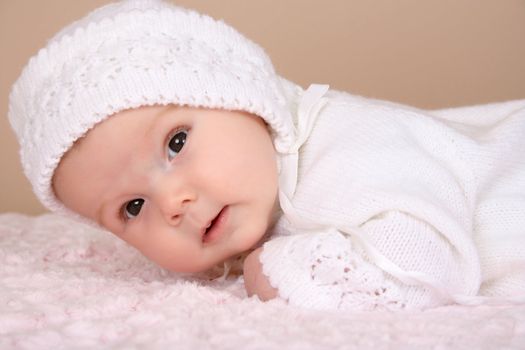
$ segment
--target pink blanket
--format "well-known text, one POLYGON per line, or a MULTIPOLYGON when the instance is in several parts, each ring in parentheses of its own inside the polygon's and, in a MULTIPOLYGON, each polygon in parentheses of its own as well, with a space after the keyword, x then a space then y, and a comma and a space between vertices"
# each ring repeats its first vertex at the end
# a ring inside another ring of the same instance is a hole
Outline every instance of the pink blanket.
POLYGON ((33 218, 17 214, 1 214, 0 222, 0 349, 114 348, 181 349, 449 349, 525 349, 525 306, 489 307, 445 307, 424 312, 406 313, 369 312, 365 313, 331 313, 293 308, 279 300, 263 303, 255 298, 247 298, 242 287, 242 278, 210 282, 202 279, 181 277, 158 268, 115 237, 78 224, 59 216, 49 214, 33 218))

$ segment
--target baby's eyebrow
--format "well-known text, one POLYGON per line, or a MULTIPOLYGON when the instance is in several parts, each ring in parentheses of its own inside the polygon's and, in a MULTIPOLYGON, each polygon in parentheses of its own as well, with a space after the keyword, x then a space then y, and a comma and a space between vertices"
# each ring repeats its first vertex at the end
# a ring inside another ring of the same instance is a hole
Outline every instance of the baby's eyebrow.
POLYGON ((146 137, 150 135, 155 132, 158 125, 157 121, 163 119, 167 113, 171 111, 174 107, 173 105, 167 105, 162 107, 162 109, 152 116, 149 117, 152 118, 152 121, 146 130, 145 129, 144 136, 146 137))

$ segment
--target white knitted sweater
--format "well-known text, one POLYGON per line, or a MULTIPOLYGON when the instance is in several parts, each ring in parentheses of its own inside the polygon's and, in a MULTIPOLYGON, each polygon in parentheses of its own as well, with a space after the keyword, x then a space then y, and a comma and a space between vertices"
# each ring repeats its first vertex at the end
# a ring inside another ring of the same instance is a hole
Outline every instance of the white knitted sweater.
POLYGON ((367 99, 321 88, 308 96, 299 89, 290 87, 290 97, 297 116, 296 124, 306 141, 297 141, 298 155, 282 155, 280 200, 285 214, 279 219, 261 254, 263 269, 271 283, 290 304, 318 309, 362 310, 373 309, 427 308, 457 302, 465 304, 508 298, 522 301, 525 294, 525 100, 471 107, 434 111, 426 111, 386 102, 367 99))

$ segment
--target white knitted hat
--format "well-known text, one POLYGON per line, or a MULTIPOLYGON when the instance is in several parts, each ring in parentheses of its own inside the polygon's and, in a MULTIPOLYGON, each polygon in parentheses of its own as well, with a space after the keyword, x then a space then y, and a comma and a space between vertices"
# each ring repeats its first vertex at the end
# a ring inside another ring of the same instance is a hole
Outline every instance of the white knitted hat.
POLYGON ((113 114, 122 110, 145 105, 172 104, 246 111, 262 117, 271 127, 277 151, 287 149, 292 140, 293 127, 280 79, 276 74, 269 59, 262 49, 222 22, 159 0, 132 0, 107 5, 96 10, 61 31, 29 61, 11 90, 8 115, 19 141, 22 166, 37 196, 46 207, 54 211, 67 211, 52 191, 52 176, 62 157, 74 143, 96 124, 113 114))

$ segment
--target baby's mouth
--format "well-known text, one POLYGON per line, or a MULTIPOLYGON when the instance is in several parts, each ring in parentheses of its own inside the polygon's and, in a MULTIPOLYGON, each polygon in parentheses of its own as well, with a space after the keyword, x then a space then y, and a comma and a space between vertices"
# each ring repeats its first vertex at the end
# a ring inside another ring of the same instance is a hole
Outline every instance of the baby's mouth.
POLYGON ((222 211, 221 209, 221 212, 220 211, 217 215, 214 219, 213 218, 209 225, 205 228, 204 236, 206 236, 211 230, 217 220, 217 219, 219 216, 222 211))
POLYGON ((220 211, 212 220, 209 224, 204 230, 202 237, 202 243, 206 243, 216 239, 217 237, 221 235, 227 215, 225 215, 227 211, 228 206, 224 206, 220 211))

